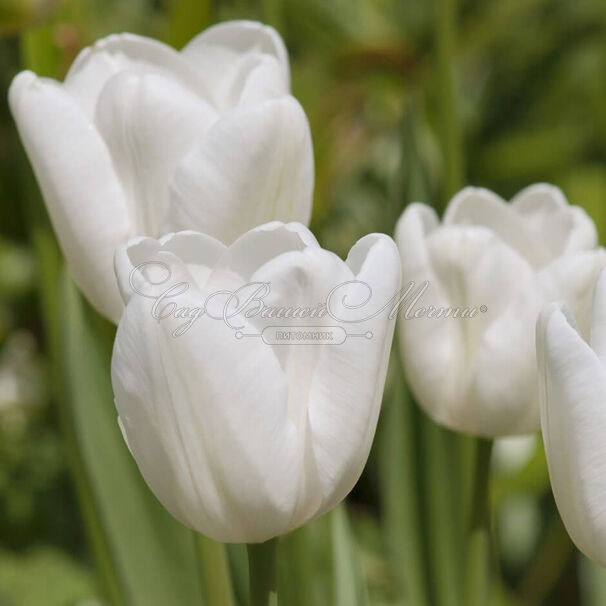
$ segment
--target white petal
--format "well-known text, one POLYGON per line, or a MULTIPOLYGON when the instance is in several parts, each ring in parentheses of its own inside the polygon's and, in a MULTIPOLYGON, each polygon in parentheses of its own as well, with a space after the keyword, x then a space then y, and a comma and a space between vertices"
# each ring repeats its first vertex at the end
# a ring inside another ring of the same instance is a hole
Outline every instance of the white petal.
POLYGON ((240 69, 244 72, 241 77, 235 78, 239 84, 239 88, 234 88, 232 92, 232 104, 241 106, 256 104, 266 100, 278 98, 288 93, 288 89, 285 85, 281 68, 277 60, 272 57, 265 56, 255 62, 254 66, 242 65, 240 69))
POLYGON ((551 185, 547 183, 538 183, 529 186, 518 192, 511 200, 511 204, 519 214, 523 215, 526 220, 533 221, 537 221, 536 226, 540 225, 540 220, 550 215, 567 208, 569 205, 564 193, 556 186, 551 185))
MULTIPOLYGON (((298 305, 311 307, 326 299, 331 289, 341 282, 353 279, 352 273, 338 256, 315 245, 301 245, 295 241, 288 250, 288 241, 295 235, 284 226, 281 232, 273 231, 277 237, 271 238, 276 244, 273 256, 255 254, 251 251, 254 245, 252 238, 245 241, 241 238, 231 247, 236 249, 238 257, 228 261, 234 268, 240 259, 239 271, 242 276, 253 268, 251 264, 247 271, 244 264, 246 258, 257 260, 256 269, 250 276, 251 281, 268 283, 272 289, 263 300, 269 305, 288 307, 298 305), (283 245, 280 250, 277 245, 281 239, 283 245), (288 232, 291 238, 285 237, 288 232)), ((270 251, 258 235, 257 243, 262 243, 254 248, 270 251)), ((298 320, 294 319, 291 324, 296 325, 298 320)), ((315 320, 316 325, 323 320, 315 320)), ((285 348, 289 351, 295 351, 291 348, 285 348)), ((289 318, 283 318, 287 323, 289 318)), ((224 258, 222 264, 228 259, 224 258)))
MULTIPOLYGON (((236 340, 232 331, 221 322, 203 316, 183 335, 175 339, 170 334, 183 320, 154 320, 150 314, 149 304, 144 298, 132 297, 118 329, 112 362, 112 379, 118 410, 133 454, 146 481, 159 499, 182 522, 216 540, 227 542, 262 542, 287 530, 295 507, 301 462, 297 431, 287 414, 288 389, 285 378, 271 349, 257 339, 236 340)), ((202 301, 192 293, 180 299, 182 304, 192 306, 202 301)))
POLYGON ((108 80, 117 73, 125 70, 157 74, 173 78, 189 88, 201 98, 215 105, 211 87, 207 87, 203 78, 179 53, 169 46, 159 41, 129 33, 111 35, 95 42, 93 46, 83 49, 71 66, 65 78, 64 85, 67 91, 76 98, 88 116, 92 118, 98 97, 108 80))
POLYGON ((213 45, 228 48, 242 54, 249 52, 259 52, 273 56, 279 61, 283 69, 288 73, 289 67, 288 54, 280 34, 272 27, 255 21, 239 20, 234 20, 217 24, 205 30, 189 42, 182 52, 190 59, 194 58, 197 52, 206 45, 213 45))
POLYGON ((295 223, 285 224, 275 221, 257 227, 248 231, 241 236, 227 249, 213 269, 213 274, 210 278, 220 285, 221 280, 228 279, 228 275, 236 275, 239 282, 251 281, 255 272, 262 266, 282 254, 295 251, 301 251, 310 246, 320 248, 313 235, 305 226, 295 223))
POLYGON ((597 231, 594 223, 582 208, 575 206, 570 206, 561 190, 557 187, 546 184, 535 184, 519 192, 512 201, 512 206, 523 218, 524 222, 532 228, 536 236, 546 243, 553 256, 573 253, 579 251, 593 249, 597 244, 597 231))
POLYGON ((444 225, 454 224, 461 225, 481 226, 490 229, 508 245, 514 249, 534 267, 541 267, 551 260, 552 256, 549 251, 543 244, 543 238, 537 238, 537 235, 512 207, 491 191, 480 188, 467 187, 458 193, 449 204, 444 217, 444 225))
POLYGON ((536 432, 539 427, 535 331, 536 319, 545 301, 534 280, 526 281, 526 288, 518 289, 525 277, 514 278, 509 287, 504 287, 503 295, 509 302, 508 307, 499 315, 482 336, 480 344, 475 354, 474 371, 474 383, 475 395, 483 420, 475 432, 487 437, 517 435, 536 432))
POLYGON ((597 280, 594 292, 591 334, 591 345, 605 367, 606 367, 606 270, 602 270, 597 280))
POLYGON ((463 348, 463 337, 457 322, 453 322, 448 318, 433 318, 406 319, 409 308, 430 305, 440 308, 447 308, 450 304, 442 286, 435 275, 427 246, 427 239, 438 227, 439 221, 435 211, 430 207, 420 204, 412 204, 405 210, 396 227, 396 240, 400 252, 402 267, 402 292, 411 291, 402 303, 399 318, 400 344, 408 381, 420 405, 436 420, 446 420, 446 410, 453 407, 459 399, 464 368, 460 353, 463 348), (427 290, 415 306, 413 301, 420 296, 420 289, 425 281, 429 284, 427 290))
MULTIPOLYGON (((299 434, 304 437, 304 475, 301 480, 300 497, 292 522, 292 529, 314 516, 323 507, 328 489, 326 479, 319 469, 321 463, 314 447, 315 439, 310 423, 310 409, 317 405, 310 392, 318 374, 324 365, 324 350, 334 348, 341 349, 343 345, 308 344, 304 345, 273 345, 274 353, 287 377, 289 388, 288 408, 290 417, 298 428, 299 434)), ((251 277, 251 281, 268 283, 272 291, 262 299, 265 305, 279 308, 312 307, 324 301, 332 288, 353 278, 351 271, 339 257, 317 246, 310 246, 302 249, 282 252, 263 264, 251 277)), ((339 324, 328 316, 321 318, 270 318, 256 317, 253 321, 260 332, 269 325, 281 328, 294 328, 311 327, 315 330, 339 324)))
POLYGON ((55 230, 75 280, 93 306, 105 316, 117 322, 122 312, 122 303, 115 281, 113 269, 114 250, 129 239, 131 228, 127 212, 127 203, 114 170, 110 156, 102 139, 76 103, 56 82, 38 79, 32 72, 22 72, 13 81, 9 95, 11 109, 41 189, 55 230))
POLYGON ((284 98, 237 111, 216 123, 204 136, 201 145, 180 162, 171 186, 172 194, 168 222, 169 230, 194 229, 211 235, 226 243, 231 243, 241 234, 258 225, 272 220, 308 222, 311 210, 313 186, 313 158, 310 133, 306 117, 300 106, 292 97, 284 98))
POLYGON ((159 240, 144 237, 136 238, 116 251, 115 260, 115 270, 122 297, 126 304, 138 290, 141 296, 159 296, 179 280, 194 281, 191 285, 196 288, 203 288, 214 266, 225 250, 226 246, 209 236, 195 232, 181 232, 177 234, 168 234, 159 240))
POLYGON ((204 287, 214 266, 225 253, 226 249, 225 245, 209 235, 191 231, 185 231, 174 234, 167 234, 158 240, 164 249, 176 255, 185 265, 189 272, 195 278, 195 286, 200 289, 204 287))
POLYGON ((167 211, 169 194, 168 184, 181 157, 190 151, 215 120, 216 114, 203 100, 171 78, 156 74, 139 74, 125 70, 109 80, 99 97, 96 110, 96 123, 110 150, 124 189, 130 201, 130 211, 135 233, 157 236, 167 211))
POLYGON ((545 302, 564 300, 577 319, 580 332, 583 337, 589 339, 590 328, 590 320, 592 312, 593 295, 596 281, 600 272, 606 265, 606 252, 603 248, 564 256, 558 259, 537 274, 537 284, 541 289, 545 302))
MULTIPOLYGON (((513 249, 508 246, 491 231, 482 227, 461 227, 452 225, 443 227, 429 236, 427 243, 433 270, 446 295, 451 307, 462 309, 478 309, 474 318, 449 318, 450 322, 456 325, 462 337, 462 347, 457 353, 462 365, 461 375, 457 377, 459 400, 448 412, 451 426, 458 430, 483 436, 505 435, 511 432, 508 423, 516 424, 517 418, 511 409, 509 398, 520 391, 515 383, 511 386, 513 393, 502 389, 499 378, 503 373, 495 375, 493 365, 495 357, 510 356, 510 350, 502 346, 503 331, 498 329, 498 323, 523 291, 531 285, 534 274, 527 262, 513 249)), ((513 343, 523 359, 525 354, 533 363, 534 343, 531 339, 538 309, 522 326, 514 334, 508 333, 504 336, 508 344, 511 337, 518 337, 513 343)), ((523 406, 516 401, 513 406, 523 406)), ((517 320, 524 323, 524 316, 517 320)))
MULTIPOLYGON (((324 502, 320 514, 333 507, 347 495, 359 478, 366 463, 374 435, 379 414, 395 323, 395 319, 389 319, 391 305, 369 320, 344 325, 350 335, 342 345, 325 346, 321 349, 309 393, 309 421, 318 476, 323 492, 324 502)), ((391 238, 380 234, 373 234, 361 239, 352 249, 347 261, 355 273, 354 278, 369 285, 372 290, 372 298, 364 309, 366 318, 380 310, 394 297, 400 288, 401 272, 398 250, 391 238)))
POLYGON ((222 101, 223 107, 232 107, 239 98, 235 91, 241 90, 248 71, 254 68, 257 63, 267 58, 274 60, 278 69, 278 76, 274 79, 282 94, 288 92, 290 85, 290 75, 288 55, 282 39, 272 27, 251 21, 231 21, 216 25, 206 30, 193 39, 182 51, 184 56, 207 80, 217 91, 217 95, 222 101))
POLYGON ((343 344, 276 345, 274 350, 287 377, 290 389, 288 404, 290 415, 305 440, 305 474, 300 491, 300 497, 291 528, 330 509, 345 497, 359 477, 366 462, 377 422, 395 321, 389 318, 391 307, 388 303, 394 299, 400 284, 400 262, 396 246, 388 236, 373 234, 362 239, 352 249, 346 263, 333 254, 316 246, 282 253, 263 265, 253 274, 252 279, 271 283, 271 293, 263 300, 269 305, 310 307, 326 299, 330 292, 340 287, 330 306, 331 314, 321 318, 265 320, 266 324, 300 328, 312 325, 316 330, 342 328, 349 335, 343 344), (363 307, 356 309, 356 320, 342 321, 338 305, 343 298, 355 306, 368 298, 368 286, 372 297, 363 307), (358 284, 368 284, 367 289, 357 289, 358 284))
POLYGON ((606 430, 606 372, 598 359, 557 306, 551 305, 542 313, 537 330, 537 347, 541 380, 541 421, 553 492, 565 526, 576 544, 585 554, 602 565, 606 565, 606 444, 604 437, 606 430))
POLYGON ((509 276, 509 285, 501 284, 494 292, 503 294, 503 302, 510 301, 483 335, 481 344, 476 353, 475 375, 479 406, 490 422, 490 428, 486 425, 483 434, 488 436, 520 434, 537 431, 539 423, 538 396, 536 378, 536 350, 534 325, 544 303, 555 300, 565 300, 581 320, 581 333, 588 336, 593 288, 597 274, 606 263, 606 259, 601 251, 589 251, 559 258, 533 276, 521 272, 516 276, 509 276))

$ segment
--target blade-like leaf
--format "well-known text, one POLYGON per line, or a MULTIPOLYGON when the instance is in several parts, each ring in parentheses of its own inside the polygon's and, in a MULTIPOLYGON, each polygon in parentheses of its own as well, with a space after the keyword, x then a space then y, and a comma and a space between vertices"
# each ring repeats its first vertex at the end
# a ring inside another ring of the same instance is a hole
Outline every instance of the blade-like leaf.
POLYGON ((69 277, 63 274, 60 301, 64 389, 73 427, 85 469, 90 483, 95 505, 126 602, 130 606, 176 606, 202 604, 192 533, 177 522, 166 512, 147 488, 123 440, 118 426, 110 381, 109 360, 100 335, 95 334, 81 298, 69 277))
POLYGON ((366 606, 368 602, 368 597, 363 577, 361 573, 357 556, 357 550, 354 536, 349 521, 345 504, 341 504, 330 513, 332 532, 334 587, 333 603, 337 606, 366 606))
POLYGON ((422 500, 419 489, 422 479, 421 472, 418 468, 418 449, 415 443, 418 438, 419 412, 415 409, 405 384, 397 341, 392 350, 393 359, 391 389, 384 406, 382 422, 380 472, 382 502, 384 515, 382 520, 387 544, 393 564, 399 592, 403 593, 411 604, 418 606, 426 606, 430 603, 427 587, 425 540, 423 531, 422 500))
POLYGON ((281 538, 279 556, 279 579, 278 586, 280 603, 292 606, 315 606, 316 602, 314 592, 314 564, 311 541, 310 530, 306 525, 281 538))

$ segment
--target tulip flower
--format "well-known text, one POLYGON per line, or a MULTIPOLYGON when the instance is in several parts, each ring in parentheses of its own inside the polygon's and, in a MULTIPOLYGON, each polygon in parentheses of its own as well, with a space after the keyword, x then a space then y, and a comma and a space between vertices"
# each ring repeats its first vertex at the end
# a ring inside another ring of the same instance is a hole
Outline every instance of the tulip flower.
POLYGON ((270 27, 247 21, 225 22, 202 32, 179 52, 158 41, 131 34, 112 35, 81 51, 62 84, 25 71, 16 76, 8 93, 11 109, 38 181, 61 246, 75 280, 93 306, 116 323, 124 309, 115 283, 112 264, 115 250, 137 236, 158 236, 171 230, 196 229, 229 244, 251 227, 276 219, 309 222, 313 184, 313 160, 309 126, 303 110, 290 93, 288 55, 280 36, 270 27))
POLYGON ((387 236, 375 234, 362 238, 351 250, 346 261, 320 247, 312 234, 302 224, 274 222, 251 230, 228 246, 209 236, 193 232, 174 233, 157 240, 140 237, 116 252, 116 272, 126 306, 118 327, 112 361, 112 381, 122 432, 145 480, 160 501, 182 523, 218 541, 256 543, 281 535, 338 505, 357 482, 367 459, 377 423, 395 321, 388 305, 400 286, 400 261, 395 243, 387 236), (246 295, 249 286, 269 286, 263 297, 246 295))
POLYGON ((604 251, 596 249, 597 236, 594 224, 582 209, 568 204, 561 191, 554 187, 540 184, 524 189, 509 204, 485 189, 466 188, 451 200, 441 223, 430 206, 411 204, 399 220, 396 239, 401 253, 404 287, 414 281, 415 289, 401 311, 399 328, 405 369, 413 392, 420 405, 437 422, 455 430, 487 438, 533 432, 539 428, 539 416, 535 336, 536 321, 543 305, 552 300, 566 300, 573 310, 586 309, 591 300, 592 286, 598 271, 606 262, 604 251), (418 291, 427 282, 426 291, 418 291))
POLYGON ((571 310, 561 303, 551 303, 542 311, 537 327, 537 353, 540 375, 541 425, 553 493, 561 516, 568 532, 579 549, 602 566, 606 566, 606 451, 604 445, 606 427, 606 271, 602 271, 596 285, 592 313, 577 317, 581 320, 576 326, 571 310))

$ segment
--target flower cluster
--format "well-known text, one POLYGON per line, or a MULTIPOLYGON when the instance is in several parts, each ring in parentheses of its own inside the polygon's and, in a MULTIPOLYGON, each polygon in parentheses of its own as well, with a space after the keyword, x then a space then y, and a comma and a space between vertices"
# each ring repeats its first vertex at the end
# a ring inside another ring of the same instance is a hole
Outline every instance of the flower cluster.
POLYGON ((508 203, 484 189, 466 188, 452 199, 441 221, 431 207, 415 203, 405 209, 396 227, 396 244, 387 236, 373 233, 356 242, 345 261, 321 247, 306 226, 311 216, 314 170, 310 129, 303 109, 291 95, 288 56, 281 38, 270 26, 240 20, 210 27, 179 52, 156 41, 128 34, 109 36, 81 52, 61 84, 23 71, 10 88, 10 105, 69 267, 85 296, 98 311, 118 324, 112 363, 112 379, 121 430, 147 484, 167 509, 184 524, 219 541, 256 543, 286 533, 334 507, 354 487, 368 458, 380 409, 398 305, 420 285, 424 305, 400 314, 399 337, 405 372, 417 402, 435 421, 460 432, 488 438, 542 430, 555 498, 570 535, 585 553, 606 566, 606 284, 606 253, 598 245, 594 222, 552 185, 531 185, 508 203))

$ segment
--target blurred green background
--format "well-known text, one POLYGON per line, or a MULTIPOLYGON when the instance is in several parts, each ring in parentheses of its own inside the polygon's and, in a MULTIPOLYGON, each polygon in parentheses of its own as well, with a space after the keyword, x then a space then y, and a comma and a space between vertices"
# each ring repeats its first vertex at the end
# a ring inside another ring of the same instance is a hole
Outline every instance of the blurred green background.
MULTIPOLYGON (((159 38, 179 47, 210 23, 233 18, 258 18, 278 28, 291 53, 294 92, 310 118, 316 154, 316 188, 312 228, 324 246, 344 256, 356 239, 371 231, 391 232, 405 204, 419 199, 442 209, 450 194, 462 183, 487 186, 507 199, 528 184, 543 180, 560 186, 572 203, 584 206, 597 222, 603 242, 606 233, 606 5, 603 0, 463 0, 455 6, 454 0, 237 0, 221 2, 185 0, 0 0, 0 262, 0 606, 91 606, 108 603, 77 500, 69 456, 73 443, 62 402, 67 396, 58 379, 61 342, 49 318, 49 282, 57 277, 59 262, 35 182, 8 110, 5 94, 13 76, 26 65, 59 80, 80 49, 108 33, 126 30, 159 38)), ((437 590, 445 549, 433 535, 437 501, 454 512, 457 489, 466 479, 441 468, 457 439, 435 428, 411 402, 394 358, 386 389, 384 409, 371 459, 361 481, 343 508, 285 539, 280 568, 285 605, 301 603, 296 582, 308 584, 305 606, 417 605, 409 577, 420 578, 431 604, 446 604, 437 590), (298 553, 294 565, 286 556, 298 553)), ((491 492, 501 580, 493 601, 504 606, 600 606, 606 603, 606 575, 575 551, 554 508, 540 439, 534 437, 497 441, 491 492)), ((111 330, 93 316, 92 323, 111 340, 111 330)), ((237 577, 239 554, 229 558, 237 577)), ((455 513, 446 525, 457 525, 455 513)))

